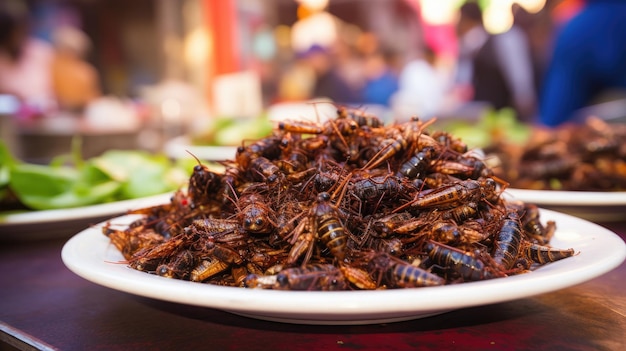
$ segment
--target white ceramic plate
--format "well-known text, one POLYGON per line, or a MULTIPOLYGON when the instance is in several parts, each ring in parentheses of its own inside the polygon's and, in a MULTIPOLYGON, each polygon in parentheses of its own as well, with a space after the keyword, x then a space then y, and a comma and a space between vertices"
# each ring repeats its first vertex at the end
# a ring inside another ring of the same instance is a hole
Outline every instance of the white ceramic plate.
POLYGON ((188 158, 192 157, 190 153, 201 160, 214 161, 233 160, 235 157, 237 146, 211 146, 193 145, 188 136, 180 136, 170 140, 165 144, 164 149, 165 154, 174 159, 188 158))
POLYGON ((0 214, 0 240, 28 240, 48 238, 65 234, 68 237, 90 225, 97 224, 106 219, 124 214, 129 210, 148 207, 169 202, 173 193, 166 193, 147 197, 81 207, 65 209, 34 211, 6 214, 0 214))
MULTIPOLYGON (((167 301, 213 308, 260 319, 303 324, 365 324, 390 322, 420 318, 466 307, 503 302, 549 292, 572 286, 599 276, 619 266, 626 257, 626 245, 620 237, 600 226, 584 220, 549 210, 541 210, 541 221, 556 220, 557 230, 551 244, 559 248, 573 248, 580 254, 542 267, 530 273, 504 278, 446 286, 395 290, 319 292, 261 290, 218 286, 166 278, 134 270, 122 263, 122 256, 97 227, 84 230, 69 240, 62 249, 62 259, 66 266, 76 274, 92 282, 117 290, 141 296, 167 301)), ((111 223, 126 224, 138 217, 132 216, 121 216, 111 223)))
POLYGON ((626 192, 600 192, 537 190, 520 189, 508 188, 503 195, 505 199, 518 200, 528 203, 533 203, 542 207, 570 214, 579 217, 594 221, 607 221, 622 220, 626 219, 626 192))

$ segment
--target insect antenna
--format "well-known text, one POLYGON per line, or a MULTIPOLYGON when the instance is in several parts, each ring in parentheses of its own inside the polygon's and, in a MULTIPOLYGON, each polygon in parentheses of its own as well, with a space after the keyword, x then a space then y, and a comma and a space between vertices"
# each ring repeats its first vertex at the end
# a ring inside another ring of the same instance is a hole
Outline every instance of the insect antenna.
MULTIPOLYGON (((330 124, 334 131, 337 135, 342 143, 346 148, 349 148, 349 146, 347 142, 340 131, 339 130, 333 120, 329 120, 328 123, 330 124)), ((349 154, 348 157, 349 159, 349 154)))
POLYGON ((241 210, 241 208, 239 206, 239 196, 238 196, 236 191, 230 182, 226 182, 226 185, 230 188, 232 196, 234 196, 234 200, 230 195, 225 195, 225 199, 226 198, 234 205, 238 212, 242 211, 241 210))
POLYGON ((203 165, 203 164, 197 156, 190 151, 186 149, 185 151, 190 155, 197 161, 198 165, 203 165))
MULTIPOLYGON (((346 177, 339 185, 335 190, 331 196, 332 199, 335 199, 337 196, 339 191, 341 191, 339 197, 336 202, 337 204, 341 203, 346 192, 348 187, 348 184, 354 173, 353 172, 349 172, 349 173, 346 177)), ((342 168, 339 173, 340 178, 342 174, 344 170, 344 169, 343 165, 342 168)), ((346 165, 349 160, 349 157, 346 163, 346 165)))

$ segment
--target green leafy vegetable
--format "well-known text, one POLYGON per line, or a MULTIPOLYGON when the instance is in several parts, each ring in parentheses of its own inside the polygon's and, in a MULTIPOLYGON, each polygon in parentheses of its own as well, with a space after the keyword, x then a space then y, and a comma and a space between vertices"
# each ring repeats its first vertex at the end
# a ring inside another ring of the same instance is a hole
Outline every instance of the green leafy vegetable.
POLYGON ((216 118, 203 130, 196 131, 192 136, 192 143, 196 145, 215 145, 217 146, 240 145, 243 140, 255 140, 271 134, 273 127, 273 123, 265 116, 261 116, 257 118, 242 120, 226 117, 216 118))
POLYGON ((0 142, 0 190, 4 187, 8 186, 9 181, 10 177, 10 170, 16 162, 9 152, 8 148, 5 144, 0 142))
POLYGON ((530 126, 519 121, 513 109, 509 108, 505 108, 498 110, 489 110, 476 122, 472 122, 461 120, 457 120, 449 122, 443 122, 442 128, 464 141, 469 147, 476 148, 483 148, 498 142, 504 142, 517 145, 521 145, 525 143, 530 136, 532 130, 530 126))
POLYGON ((174 167, 165 156, 153 155, 140 151, 130 152, 113 150, 105 153, 100 157, 92 161, 97 167, 108 175, 122 184, 121 193, 121 198, 136 198, 151 195, 168 191, 178 186, 188 178, 189 175, 174 167))
POLYGON ((0 143, 0 191, 0 201, 11 192, 28 208, 36 210, 44 210, 76 207, 148 196, 175 190, 184 185, 192 171, 194 163, 171 162, 165 155, 156 155, 141 151, 110 150, 97 157, 86 160, 82 159, 76 147, 73 148, 72 157, 58 157, 47 165, 40 165, 21 162, 12 157, 4 144, 0 143), (71 165, 65 164, 69 158, 73 161, 71 165))

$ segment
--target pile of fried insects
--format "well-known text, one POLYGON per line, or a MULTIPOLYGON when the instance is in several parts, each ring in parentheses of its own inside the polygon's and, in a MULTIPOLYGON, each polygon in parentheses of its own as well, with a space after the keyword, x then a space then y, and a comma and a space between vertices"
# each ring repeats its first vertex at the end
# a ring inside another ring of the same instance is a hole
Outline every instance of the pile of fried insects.
POLYGON ((555 128, 535 128, 530 138, 522 146, 507 144, 502 141, 489 146, 485 151, 498 157, 501 161, 501 167, 493 170, 508 181, 512 187, 524 189, 544 190, 593 191, 605 192, 626 191, 626 123, 609 123, 597 117, 590 116, 582 123, 567 123, 555 128))
POLYGON ((235 159, 223 162, 223 171, 215 171, 198 161, 186 187, 173 194, 171 201, 163 205, 135 210, 129 213, 143 215, 129 225, 119 227, 108 222, 102 229, 132 268, 165 277, 226 286, 287 290, 344 290, 428 287, 498 278, 528 272, 539 266, 575 255, 574 249, 553 249, 549 244, 557 225, 552 221, 542 224, 537 206, 522 202, 505 200, 501 195, 508 183, 495 176, 481 155, 447 132, 427 130, 432 120, 424 122, 417 118, 385 125, 378 117, 359 109, 338 107, 337 115, 322 122, 287 120, 279 122, 269 137, 243 143, 237 150, 235 159))

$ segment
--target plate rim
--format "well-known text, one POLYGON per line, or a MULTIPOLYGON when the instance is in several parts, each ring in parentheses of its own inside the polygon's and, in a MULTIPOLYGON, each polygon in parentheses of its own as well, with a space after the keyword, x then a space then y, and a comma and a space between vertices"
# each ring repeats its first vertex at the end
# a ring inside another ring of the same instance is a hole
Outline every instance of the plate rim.
POLYGON ((11 227, 19 225, 29 225, 34 224, 63 222, 73 220, 94 218, 98 217, 113 216, 128 210, 155 205, 168 203, 174 191, 138 198, 78 207, 59 209, 29 211, 14 213, 0 214, 0 229, 4 227, 11 227))
MULTIPOLYGON (((509 301, 555 291, 579 284, 604 274, 619 266, 626 257, 626 244, 618 235, 599 225, 576 217, 554 211, 540 209, 541 218, 554 217, 574 221, 573 227, 579 228, 583 225, 594 229, 595 236, 582 242, 592 246, 598 237, 615 242, 607 248, 609 254, 597 255, 588 266, 576 267, 574 261, 579 263, 589 261, 588 254, 581 253, 569 259, 572 266, 565 279, 554 279, 561 266, 568 263, 566 259, 540 268, 535 272, 503 278, 436 287, 409 289, 394 289, 370 291, 283 291, 248 289, 236 287, 225 287, 160 277, 131 269, 125 265, 104 260, 98 263, 82 262, 73 256, 81 245, 88 245, 90 240, 96 240, 99 246, 93 247, 87 256, 94 261, 98 250, 107 249, 99 254, 104 259, 112 252, 120 259, 121 255, 104 235, 96 232, 98 226, 83 230, 67 241, 62 250, 61 256, 65 265, 76 274, 87 280, 111 289, 159 300, 211 308, 252 316, 261 319, 277 319, 294 323, 321 324, 344 323, 355 324, 374 322, 396 318, 415 319, 424 314, 430 314, 468 307, 509 301), (413 301, 407 306, 406 297, 413 294, 420 300, 429 302, 426 306, 413 301), (484 294, 485 289, 497 289, 507 288, 508 294, 484 294), (309 302, 325 300, 333 309, 314 303, 309 302), (383 298, 384 304, 371 304, 372 298, 383 298), (92 271, 96 268, 108 267, 103 271, 92 271), (533 284, 528 284, 529 278, 533 284)), ((557 218, 557 232, 555 238, 560 237, 557 218)), ((128 215, 116 218, 129 220, 128 215)))
POLYGON ((626 206, 626 192, 602 192, 580 191, 541 190, 524 189, 516 188, 508 188, 504 191, 503 198, 510 200, 517 200, 534 203, 541 205, 583 206, 626 206))

